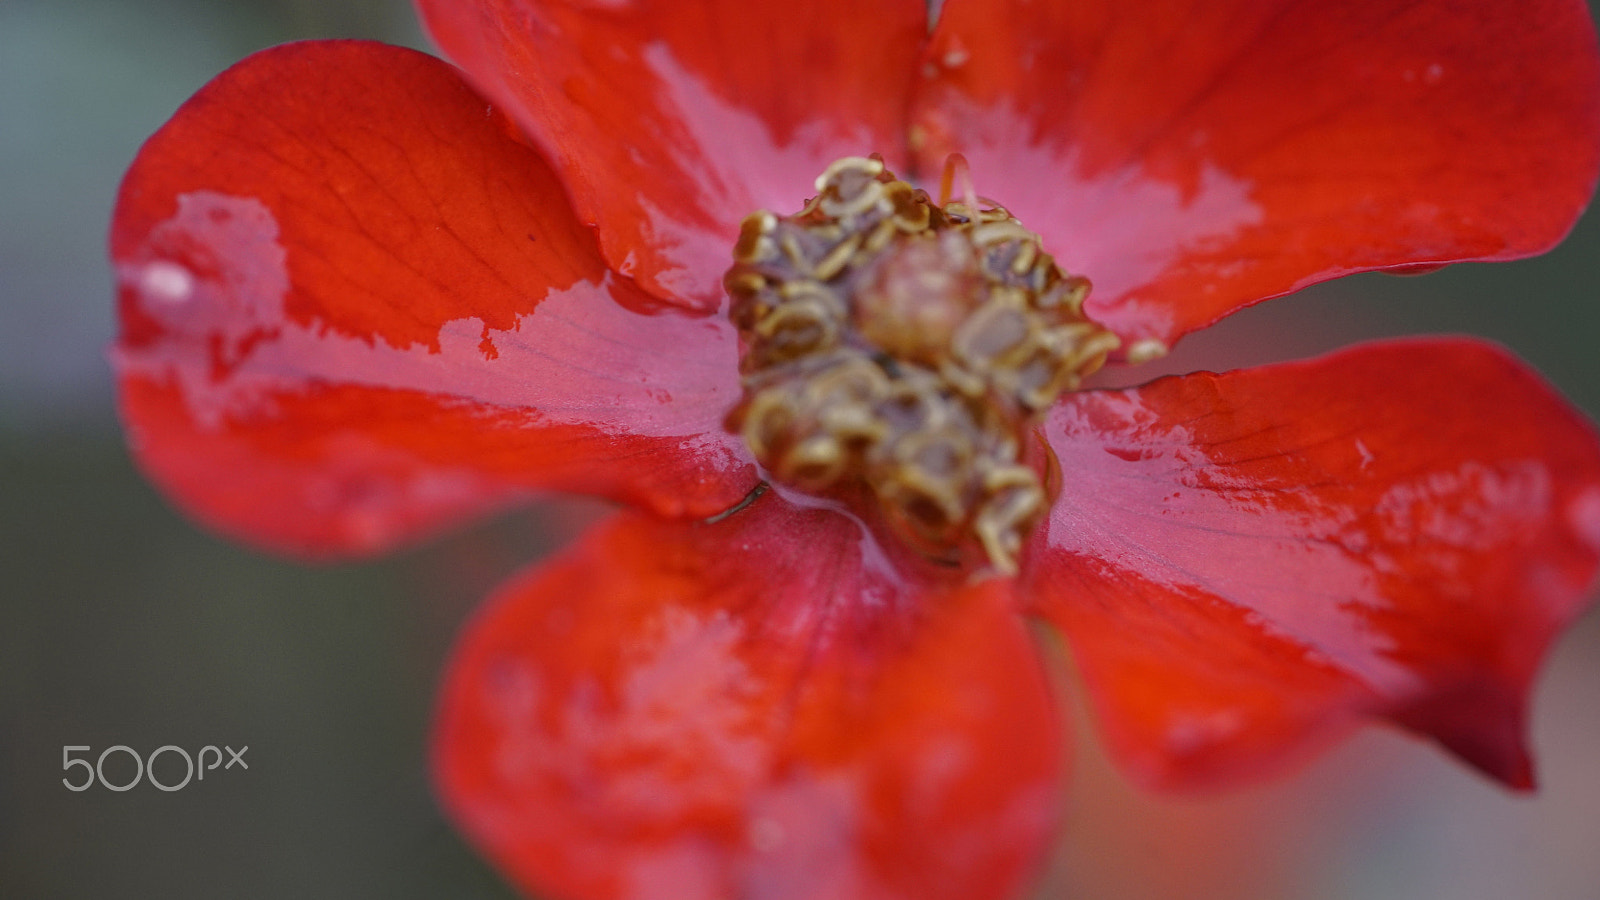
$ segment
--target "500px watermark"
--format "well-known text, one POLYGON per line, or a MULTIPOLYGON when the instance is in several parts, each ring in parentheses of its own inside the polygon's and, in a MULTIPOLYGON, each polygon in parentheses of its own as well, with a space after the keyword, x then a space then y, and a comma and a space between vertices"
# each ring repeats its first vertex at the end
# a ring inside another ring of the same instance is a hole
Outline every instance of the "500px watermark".
POLYGON ((91 746, 63 746, 63 771, 70 772, 79 765, 84 769, 81 782, 75 783, 69 776, 62 779, 63 785, 73 791, 85 791, 97 782, 104 788, 117 792, 129 790, 143 779, 162 791, 176 791, 188 785, 191 780, 203 780, 207 771, 216 770, 220 765, 225 770, 238 766, 243 769, 250 768, 243 758, 248 749, 247 745, 236 751, 230 747, 225 747, 229 756, 226 765, 222 765, 223 753, 216 745, 206 745, 192 758, 186 749, 173 745, 160 746, 143 759, 128 745, 113 745, 103 750, 92 765, 87 758, 74 758, 73 754, 79 752, 92 753, 91 746), (122 753, 132 758, 136 768, 133 778, 121 784, 116 784, 106 778, 105 768, 107 759, 115 753, 122 753), (183 760, 186 770, 182 780, 171 784, 158 780, 154 768, 156 760, 164 754, 175 754, 183 760), (212 755, 207 766, 208 753, 212 755))

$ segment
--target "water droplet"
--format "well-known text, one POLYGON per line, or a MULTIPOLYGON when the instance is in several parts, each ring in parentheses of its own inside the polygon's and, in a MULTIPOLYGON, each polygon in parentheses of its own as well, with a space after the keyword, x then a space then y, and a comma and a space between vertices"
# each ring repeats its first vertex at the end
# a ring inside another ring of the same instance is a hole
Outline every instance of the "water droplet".
POLYGON ((174 305, 185 303, 194 296, 195 277, 186 267, 170 261, 158 260, 141 267, 136 276, 136 286, 146 301, 153 304, 174 305))
POLYGON ((1126 351, 1126 357, 1129 364, 1136 365, 1152 361, 1166 356, 1170 348, 1161 340, 1154 338, 1145 338, 1133 342, 1126 351))

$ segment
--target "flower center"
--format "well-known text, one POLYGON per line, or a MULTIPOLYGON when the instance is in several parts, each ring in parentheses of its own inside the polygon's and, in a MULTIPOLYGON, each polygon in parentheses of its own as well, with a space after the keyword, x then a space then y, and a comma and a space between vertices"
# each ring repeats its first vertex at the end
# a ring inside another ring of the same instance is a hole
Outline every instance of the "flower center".
POLYGON ((935 205, 924 191, 894 177, 879 158, 848 157, 832 163, 816 182, 817 195, 790 217, 761 210, 745 218, 725 282, 744 344, 741 366, 745 395, 727 420, 775 480, 811 493, 865 485, 895 532, 927 554, 948 558, 975 544, 999 573, 1014 574, 1022 544, 1049 505, 1029 438, 1044 409, 1102 365, 1119 340, 1082 314, 1090 282, 1063 272, 1033 234, 1002 208, 971 196, 935 205))

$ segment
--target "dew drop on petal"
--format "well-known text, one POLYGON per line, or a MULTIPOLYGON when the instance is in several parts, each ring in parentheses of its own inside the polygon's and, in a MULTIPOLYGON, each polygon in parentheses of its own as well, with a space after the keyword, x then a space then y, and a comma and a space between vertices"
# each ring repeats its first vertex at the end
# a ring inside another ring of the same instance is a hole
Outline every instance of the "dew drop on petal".
POLYGON ((185 303, 194 296, 195 276, 185 267, 177 263, 164 260, 157 260, 140 267, 135 277, 135 284, 143 298, 151 304, 174 305, 185 303))
POLYGON ((1170 347, 1164 342, 1155 338, 1142 338, 1130 344, 1126 352, 1126 361, 1132 365, 1140 365, 1166 356, 1170 351, 1170 347))

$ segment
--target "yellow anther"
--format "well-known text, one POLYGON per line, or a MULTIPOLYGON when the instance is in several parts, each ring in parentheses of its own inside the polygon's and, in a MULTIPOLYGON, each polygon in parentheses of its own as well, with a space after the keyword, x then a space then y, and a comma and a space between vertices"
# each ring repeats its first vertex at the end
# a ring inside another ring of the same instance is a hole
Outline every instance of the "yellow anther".
POLYGON ((1042 411, 1102 364, 1119 340, 1082 314, 1089 282, 1062 271, 1034 234, 996 203, 970 190, 940 207, 923 191, 895 178, 876 157, 848 157, 832 163, 816 181, 816 194, 792 217, 761 211, 745 219, 725 283, 733 301, 732 315, 745 340, 744 398, 728 419, 773 477, 805 490, 822 491, 853 481, 871 489, 891 526, 924 553, 958 558, 966 546, 982 553, 995 573, 1014 574, 1023 545, 1049 504, 1039 474, 1019 459, 1042 411))

